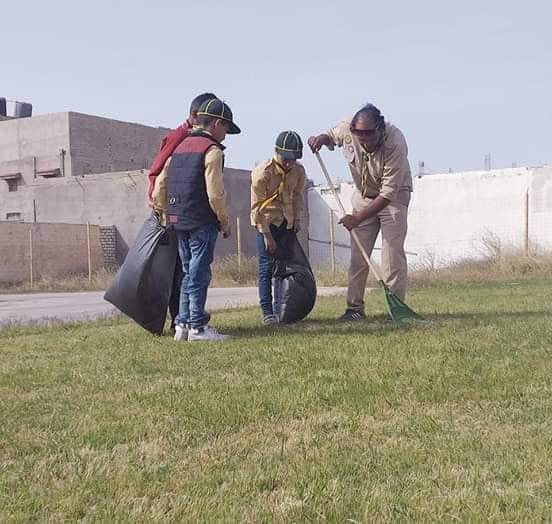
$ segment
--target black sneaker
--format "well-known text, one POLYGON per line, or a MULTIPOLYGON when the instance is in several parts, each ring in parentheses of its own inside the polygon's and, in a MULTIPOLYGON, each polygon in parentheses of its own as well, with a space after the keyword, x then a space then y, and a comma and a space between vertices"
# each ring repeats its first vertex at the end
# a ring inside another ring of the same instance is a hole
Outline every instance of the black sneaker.
POLYGON ((263 315, 263 324, 266 326, 276 325, 280 322, 279 321, 278 317, 274 314, 263 315))
POLYGON ((346 309, 344 314, 339 317, 338 320, 347 321, 357 321, 366 319, 366 317, 365 313, 361 311, 357 311, 350 309, 346 309))

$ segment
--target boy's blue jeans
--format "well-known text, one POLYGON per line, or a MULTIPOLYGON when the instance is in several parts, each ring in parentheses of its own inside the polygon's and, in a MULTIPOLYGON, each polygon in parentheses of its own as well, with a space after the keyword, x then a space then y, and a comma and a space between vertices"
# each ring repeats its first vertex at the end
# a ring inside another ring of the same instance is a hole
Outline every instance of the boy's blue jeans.
POLYGON ((212 276, 210 266, 213 260, 215 245, 219 230, 213 225, 208 225, 189 231, 183 231, 177 230, 178 249, 182 265, 183 274, 180 295, 179 313, 177 317, 177 323, 187 325, 193 328, 200 328, 207 324, 208 317, 205 311, 207 292, 212 276))
MULTIPOLYGON (((275 287, 274 298, 272 292, 272 283, 275 258, 266 251, 264 235, 257 231, 258 272, 258 284, 260 304, 263 317, 274 314, 279 315, 279 305, 278 286, 275 287)), ((277 245, 289 234, 293 231, 287 229, 287 223, 285 219, 281 226, 270 225, 271 232, 277 245)))

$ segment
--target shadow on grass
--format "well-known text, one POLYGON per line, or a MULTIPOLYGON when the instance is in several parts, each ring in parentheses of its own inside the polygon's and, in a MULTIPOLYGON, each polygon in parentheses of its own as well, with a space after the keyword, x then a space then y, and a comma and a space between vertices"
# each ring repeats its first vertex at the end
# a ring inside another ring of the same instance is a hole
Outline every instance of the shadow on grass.
POLYGON ((398 332, 425 330, 442 327, 444 323, 455 320, 472 321, 478 324, 494 324, 505 321, 520 320, 541 319, 550 317, 551 312, 546 310, 538 310, 536 311, 510 312, 491 312, 479 313, 475 312, 465 313, 439 313, 426 315, 427 323, 407 325, 399 325, 391 321, 384 315, 373 316, 363 320, 352 322, 346 322, 333 318, 319 318, 307 319, 296 324, 266 327, 260 326, 248 327, 240 327, 224 330, 233 336, 246 338, 257 337, 271 337, 289 334, 308 335, 330 334, 335 335, 357 335, 368 334, 389 335, 398 332))
POLYGON ((328 335, 357 335, 376 334, 383 335, 395 333, 398 331, 403 331, 424 328, 426 328, 432 324, 422 324, 415 326, 399 326, 388 320, 383 316, 380 318, 370 318, 366 320, 351 322, 346 322, 335 319, 325 319, 321 318, 309 319, 293 324, 283 324, 276 326, 265 327, 261 326, 244 327, 240 327, 224 330, 233 336, 242 338, 283 336, 287 335, 316 336, 321 334, 328 335))

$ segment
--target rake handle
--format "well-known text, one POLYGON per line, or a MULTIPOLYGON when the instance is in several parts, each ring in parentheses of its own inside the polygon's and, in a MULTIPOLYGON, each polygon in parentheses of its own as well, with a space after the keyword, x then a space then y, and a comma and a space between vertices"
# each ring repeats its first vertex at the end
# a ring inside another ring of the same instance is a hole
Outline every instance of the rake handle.
MULTIPOLYGON (((331 178, 323 161, 318 151, 314 153, 325 176, 326 180, 330 187, 334 197, 343 216, 345 216, 347 213, 337 192, 331 178)), ((356 231, 353 228, 350 233, 352 237, 368 266, 378 281, 383 282, 377 270, 375 268, 375 264, 371 261, 370 257, 361 243, 356 231)))

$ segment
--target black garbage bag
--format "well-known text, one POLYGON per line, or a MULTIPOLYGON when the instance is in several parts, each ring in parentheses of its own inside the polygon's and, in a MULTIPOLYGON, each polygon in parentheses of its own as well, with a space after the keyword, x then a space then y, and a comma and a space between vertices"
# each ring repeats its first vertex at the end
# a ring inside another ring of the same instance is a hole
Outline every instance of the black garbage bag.
POLYGON ((164 327, 171 291, 177 256, 177 244, 175 232, 162 226, 157 216, 153 212, 140 230, 123 263, 110 286, 104 295, 104 299, 111 303, 141 326, 152 333, 161 335, 164 327))
POLYGON ((315 278, 308 260, 294 232, 290 232, 279 244, 276 252, 273 276, 274 280, 274 293, 276 304, 276 313, 281 323, 293 323, 303 319, 310 313, 315 304, 317 292, 315 278))

